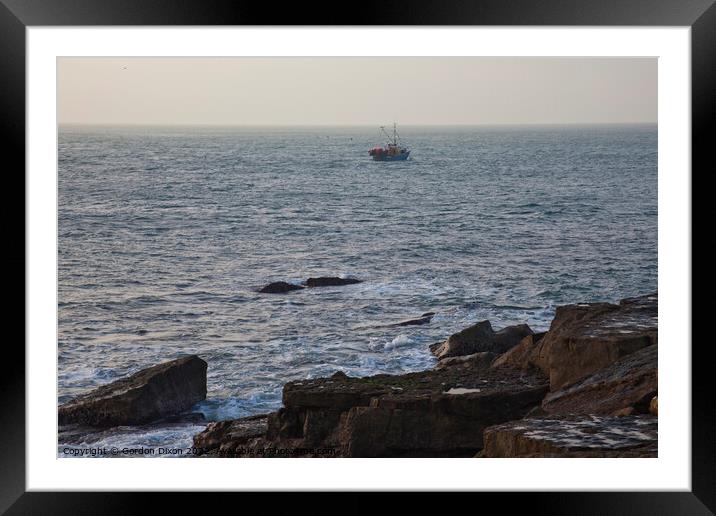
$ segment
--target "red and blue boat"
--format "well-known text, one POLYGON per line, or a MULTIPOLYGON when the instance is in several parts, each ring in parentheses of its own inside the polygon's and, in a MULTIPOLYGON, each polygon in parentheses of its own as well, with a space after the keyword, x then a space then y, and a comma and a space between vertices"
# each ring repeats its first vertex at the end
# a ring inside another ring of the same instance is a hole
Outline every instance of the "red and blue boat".
POLYGON ((388 140, 385 146, 377 146, 370 149, 368 154, 376 161, 404 161, 408 159, 410 152, 410 150, 400 145, 396 124, 394 122, 392 136, 386 132, 384 125, 380 127, 382 133, 386 136, 388 140))

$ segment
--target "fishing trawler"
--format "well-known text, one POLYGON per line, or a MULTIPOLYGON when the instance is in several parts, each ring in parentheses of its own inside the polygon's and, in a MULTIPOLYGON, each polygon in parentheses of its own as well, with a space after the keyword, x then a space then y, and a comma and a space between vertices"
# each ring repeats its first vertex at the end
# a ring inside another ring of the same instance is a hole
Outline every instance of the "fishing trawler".
POLYGON ((399 144, 399 138, 397 132, 396 124, 394 122, 392 136, 386 131, 384 126, 379 127, 383 134, 389 139, 385 146, 377 146, 370 149, 368 154, 376 161, 403 161, 408 159, 410 152, 407 148, 403 147, 399 144))

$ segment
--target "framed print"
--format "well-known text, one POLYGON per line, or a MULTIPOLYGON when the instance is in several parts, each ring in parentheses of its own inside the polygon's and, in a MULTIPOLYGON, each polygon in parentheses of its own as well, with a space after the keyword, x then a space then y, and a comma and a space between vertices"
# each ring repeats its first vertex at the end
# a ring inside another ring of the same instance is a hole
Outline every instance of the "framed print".
POLYGON ((78 513, 103 503, 108 512, 127 513, 126 491, 526 491, 552 514, 551 498, 563 497, 557 513, 708 513, 714 508, 712 422, 704 369, 709 362, 691 339, 691 169, 703 166, 712 101, 715 9, 711 2, 518 3, 368 4, 349 16, 328 8, 280 8, 244 3, 3 2, 2 17, 6 143, 25 172, 25 355, 4 381, 3 427, 9 429, 1 507, 10 514, 78 513))

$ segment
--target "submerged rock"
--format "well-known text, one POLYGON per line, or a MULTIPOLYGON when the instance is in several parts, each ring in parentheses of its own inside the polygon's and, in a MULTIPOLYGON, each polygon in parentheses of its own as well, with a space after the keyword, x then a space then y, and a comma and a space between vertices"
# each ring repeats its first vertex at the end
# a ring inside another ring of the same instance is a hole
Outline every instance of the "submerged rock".
POLYGON ((575 414, 648 413, 649 403, 656 393, 658 385, 657 376, 658 349, 656 345, 651 345, 629 355, 586 378, 572 385, 548 394, 541 405, 548 414, 575 414))
POLYGON ((303 286, 293 284, 281 281, 277 282, 273 282, 265 286, 258 290, 259 293, 285 293, 296 290, 300 290, 304 288, 303 286))
POLYGON ((507 327, 497 332, 494 331, 489 321, 485 320, 478 323, 450 336, 444 343, 431 345, 430 350, 440 360, 450 357, 468 355, 481 352, 503 353, 515 346, 525 337, 533 333, 527 324, 523 324, 507 327))
POLYGON ((305 281, 305 285, 310 288, 316 287, 339 286, 361 283, 363 281, 357 279, 351 278, 329 277, 317 277, 313 278, 309 278, 305 281))
POLYGON ((645 296, 622 300, 620 304, 600 303, 577 304, 558 307, 548 332, 540 342, 537 363, 549 377, 551 390, 557 390, 580 380, 606 367, 627 355, 657 342, 658 326, 658 300, 657 293, 645 296))
POLYGON ((657 418, 650 416, 629 416, 617 417, 595 416, 564 416, 556 417, 532 418, 509 422, 487 428, 484 433, 484 449, 479 456, 489 458, 520 457, 657 457, 658 445, 657 418))
POLYGON ((427 324, 431 322, 432 318, 435 314, 434 312, 426 312, 417 318, 403 321, 395 324, 394 326, 402 327, 406 326, 427 324))
POLYGON ((208 364, 197 356, 193 355, 173 360, 144 369, 128 377, 120 379, 79 396, 60 406, 58 410, 58 421, 60 425, 77 424, 99 427, 144 424, 185 411, 206 398, 207 388, 206 373, 208 364))

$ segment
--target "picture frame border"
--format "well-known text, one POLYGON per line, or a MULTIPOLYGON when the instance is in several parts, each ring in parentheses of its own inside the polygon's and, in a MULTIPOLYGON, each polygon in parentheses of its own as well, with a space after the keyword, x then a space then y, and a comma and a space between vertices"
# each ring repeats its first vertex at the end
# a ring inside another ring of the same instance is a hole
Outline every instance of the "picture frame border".
MULTIPOLYGON (((177 26, 316 25, 451 26, 689 26, 691 30, 692 118, 692 179, 696 168, 705 168, 713 144, 708 136, 714 113, 716 83, 716 8, 713 0, 612 0, 597 2, 586 0, 539 0, 451 2, 437 0, 373 2, 362 3, 359 10, 341 9, 335 4, 320 1, 307 6, 299 3, 276 6, 271 4, 240 1, 164 0, 0 0, 0 45, 2 118, 0 122, 6 155, 12 157, 13 178, 25 204, 26 58, 26 28, 33 26, 99 26, 132 25, 177 26)), ((497 497, 502 509, 524 504, 533 512, 555 514, 709 514, 716 509, 716 460, 713 385, 705 383, 713 363, 708 359, 709 345, 692 347, 692 415, 692 488, 691 492, 573 493, 475 493, 482 497, 497 497)), ((184 505, 182 493, 163 494, 27 492, 25 488, 25 393, 26 377, 24 367, 8 367, 0 378, 0 427, 5 437, 0 473, 0 512, 10 508, 8 514, 129 514, 133 507, 149 507, 147 500, 162 495, 162 503, 184 505)), ((24 223, 12 225, 11 240, 23 249, 11 264, 26 263, 24 223)), ((6 360, 8 364, 25 364, 24 350, 8 341, 6 360)), ((5 221, 17 212, 5 205, 5 221)), ((19 274, 10 281, 20 283, 19 274)), ((23 320, 26 299, 23 292, 23 320)), ((362 500, 350 505, 362 507, 362 500)), ((695 214, 692 194, 692 220, 695 214)), ((413 503, 422 504, 419 495, 413 503)))

